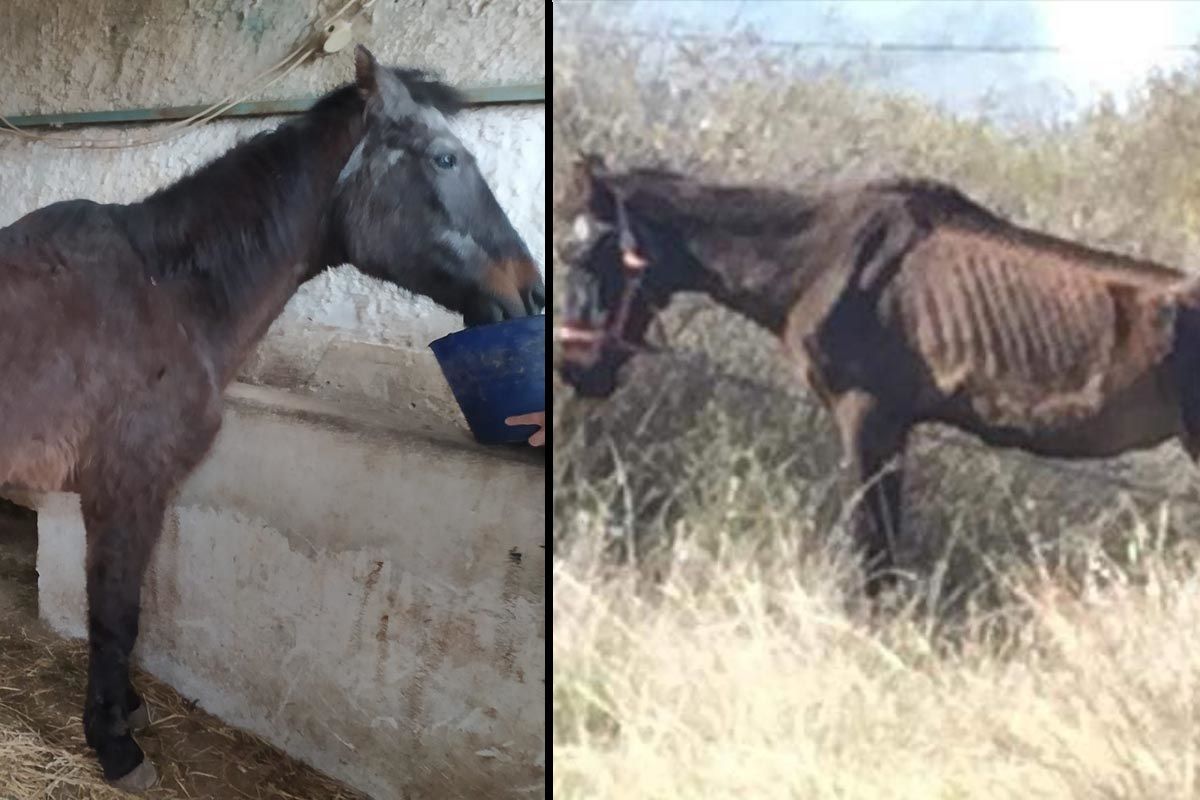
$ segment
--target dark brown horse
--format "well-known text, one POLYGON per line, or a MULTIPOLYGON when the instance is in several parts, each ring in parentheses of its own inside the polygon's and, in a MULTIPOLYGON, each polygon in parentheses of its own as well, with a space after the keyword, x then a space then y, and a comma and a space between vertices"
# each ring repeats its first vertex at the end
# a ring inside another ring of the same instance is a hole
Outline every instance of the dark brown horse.
POLYGON ((899 527, 903 453, 910 430, 921 422, 942 422, 974 434, 989 444, 1063 458, 1104 458, 1177 437, 1194 459, 1200 452, 1200 291, 1177 270, 1084 246, 1016 226, 976 204, 952 187, 928 181, 888 180, 818 193, 705 185, 672 173, 649 170, 607 175, 595 158, 581 162, 572 301, 559 336, 563 345, 562 377, 582 395, 604 398, 616 390, 620 367, 644 346, 645 330, 676 292, 702 292, 776 334, 817 397, 836 419, 851 479, 863 493, 851 523, 867 560, 871 593, 886 583, 893 564, 891 538, 899 527))
POLYGON ((346 263, 435 300, 473 324, 537 313, 544 304, 544 287, 535 263, 444 117, 462 104, 452 89, 419 73, 382 67, 361 47, 356 55, 357 81, 327 95, 300 117, 244 143, 167 189, 131 206, 101 205, 81 200, 43 207, 0 233, 0 485, 80 493, 87 536, 87 585, 90 664, 83 728, 108 780, 133 791, 153 785, 156 772, 130 734, 149 719, 129 680, 129 660, 136 638, 143 573, 174 489, 206 454, 221 423, 222 392, 247 354, 300 285, 331 265, 346 263))

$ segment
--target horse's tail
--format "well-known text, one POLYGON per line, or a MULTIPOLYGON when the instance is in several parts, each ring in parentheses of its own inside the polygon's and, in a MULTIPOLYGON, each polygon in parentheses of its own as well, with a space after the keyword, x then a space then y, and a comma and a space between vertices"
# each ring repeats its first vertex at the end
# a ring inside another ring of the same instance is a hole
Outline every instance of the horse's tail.
POLYGON ((1182 443, 1193 460, 1200 461, 1200 276, 1189 276, 1168 290, 1169 299, 1167 304, 1172 320, 1171 358, 1180 406, 1180 413, 1183 426, 1182 443))

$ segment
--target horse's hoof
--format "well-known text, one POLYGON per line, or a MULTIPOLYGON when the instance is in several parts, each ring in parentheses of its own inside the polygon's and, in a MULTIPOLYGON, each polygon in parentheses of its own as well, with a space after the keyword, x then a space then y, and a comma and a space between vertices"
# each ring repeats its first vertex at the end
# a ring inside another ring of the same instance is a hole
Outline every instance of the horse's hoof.
POLYGON ((150 760, 145 758, 141 763, 122 778, 112 781, 111 784, 116 788, 129 793, 140 794, 152 788, 157 782, 158 777, 157 772, 150 760))
POLYGON ((129 713, 127 723, 131 732, 136 733, 146 730, 152 722, 147 702, 143 701, 138 707, 129 713))

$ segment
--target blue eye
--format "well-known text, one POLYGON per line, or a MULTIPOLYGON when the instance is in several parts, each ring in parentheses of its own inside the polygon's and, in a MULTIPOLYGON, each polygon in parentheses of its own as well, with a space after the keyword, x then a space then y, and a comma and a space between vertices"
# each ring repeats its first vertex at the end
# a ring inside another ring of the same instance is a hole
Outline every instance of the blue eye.
POLYGON ((457 158, 452 154, 442 154, 434 157, 433 160, 436 166, 442 169, 450 169, 457 165, 457 158))

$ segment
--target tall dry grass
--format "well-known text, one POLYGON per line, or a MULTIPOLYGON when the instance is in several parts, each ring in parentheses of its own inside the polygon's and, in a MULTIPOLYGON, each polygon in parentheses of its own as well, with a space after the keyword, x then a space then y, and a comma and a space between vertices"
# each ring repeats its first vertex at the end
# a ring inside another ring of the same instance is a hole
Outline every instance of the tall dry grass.
MULTIPOLYGON (((650 520, 622 511, 630 505, 629 469, 617 462, 612 477, 574 490, 589 499, 555 517, 562 529, 554 559, 554 791, 567 798, 1193 798, 1200 731, 1200 643, 1191 633, 1200 622, 1200 583, 1194 543, 1176 534, 1181 510, 1114 495, 1103 510, 1066 520, 1013 497, 1010 507, 987 512, 973 506, 979 497, 948 498, 941 543, 909 558, 911 573, 888 607, 872 609, 861 596, 857 564, 845 548, 840 516, 819 513, 835 486, 831 476, 797 482, 794 462, 769 458, 771 445, 739 430, 737 420, 713 411, 703 420, 704 444, 691 443, 696 468, 659 463, 663 478, 686 475, 688 492, 679 515, 650 520), (664 545, 616 562, 608 544, 632 536, 638 527, 664 545)), ((951 484, 1001 487, 1012 478, 1002 460, 993 457, 971 481, 950 475, 951 484)))
POLYGON ((1183 798, 1196 796, 1200 675, 1200 583, 1157 550, 1146 555, 1134 575, 1111 564, 1106 587, 1071 593, 1054 573, 1010 572, 1005 582, 1012 599, 1000 610, 966 615, 952 632, 937 629, 937 619, 912 602, 877 619, 848 605, 845 560, 813 553, 802 559, 793 539, 725 540, 717 550, 694 545, 689 535, 677 544, 669 572, 651 589, 631 571, 613 572, 584 543, 585 537, 554 561, 554 794, 567 798, 1081 798, 1183 798))
MULTIPOLYGON (((983 449, 946 430, 918 436, 908 460, 907 535, 900 561, 911 578, 883 614, 862 607, 841 527, 846 508, 836 480, 837 440, 766 334, 699 298, 679 298, 664 316, 670 355, 637 361, 614 399, 595 404, 555 391, 554 472, 554 789, 565 797, 930 798, 1155 798, 1200 796, 1196 783, 1200 646, 1191 634, 1200 620, 1195 527, 1200 500, 1194 467, 1173 447, 1099 464, 1065 464, 983 449)), ((720 180, 801 185, 902 173, 945 179, 1017 222, 1089 243, 1186 267, 1200 259, 1200 75, 1183 73, 1152 80, 1122 115, 1103 105, 1073 125, 1012 130, 952 117, 910 98, 872 92, 840 75, 816 72, 762 53, 748 69, 745 48, 716 47, 701 54, 667 45, 647 56, 636 42, 590 40, 565 14, 556 14, 554 137, 555 277, 566 269, 557 256, 572 213, 569 161, 579 151, 600 151, 614 167, 661 165, 720 180)))

